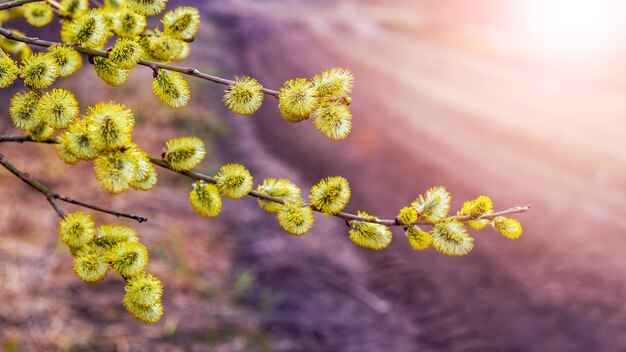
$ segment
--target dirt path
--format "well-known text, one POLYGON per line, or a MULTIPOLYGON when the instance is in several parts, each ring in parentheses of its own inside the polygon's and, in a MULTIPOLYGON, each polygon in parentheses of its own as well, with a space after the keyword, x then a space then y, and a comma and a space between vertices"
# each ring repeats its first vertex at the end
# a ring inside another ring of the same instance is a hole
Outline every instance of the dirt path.
POLYGON ((242 240, 242 260, 257 269, 257 285, 249 302, 261 301, 264 289, 272 292, 277 308, 263 315, 266 328, 275 336, 278 350, 363 351, 393 350, 482 351, 492 350, 617 351, 626 349, 626 284, 623 277, 626 270, 626 226, 619 215, 625 210, 626 176, 624 82, 610 82, 543 66, 526 64, 462 48, 436 36, 409 34, 385 29, 370 18, 371 13, 342 6, 277 8, 271 2, 258 5, 243 3, 240 8, 225 9, 214 19, 219 28, 231 34, 220 43, 231 50, 235 74, 252 74, 269 87, 279 87, 284 80, 297 76, 308 77, 326 67, 349 67, 358 77, 353 97, 354 128, 345 142, 326 141, 310 124, 290 125, 280 120, 273 101, 251 119, 234 117, 235 132, 245 144, 224 147, 232 157, 250 165, 258 177, 288 176, 307 188, 324 176, 342 174, 352 181, 354 195, 349 210, 366 209, 387 218, 431 185, 446 185, 454 196, 457 209, 463 200, 486 192, 500 208, 530 203, 534 211, 519 218, 526 227, 522 240, 512 242, 490 232, 477 234, 477 248, 466 258, 448 258, 433 252, 413 253, 398 232, 389 250, 375 252, 358 249, 347 240, 345 225, 319 216, 313 233, 303 238, 289 238, 252 205, 245 209, 224 207, 234 220, 244 210, 248 221, 233 225, 242 240))

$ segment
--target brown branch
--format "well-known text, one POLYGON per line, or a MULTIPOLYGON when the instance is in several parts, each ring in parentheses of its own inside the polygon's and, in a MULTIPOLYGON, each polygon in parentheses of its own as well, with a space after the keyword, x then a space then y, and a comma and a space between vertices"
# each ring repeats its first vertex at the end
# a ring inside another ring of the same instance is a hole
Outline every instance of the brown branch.
POLYGON ((4 10, 24 5, 29 3, 42 1, 44 0, 16 0, 12 1, 9 1, 2 4, 0 4, 0 10, 4 10))
MULTIPOLYGON (((195 77, 216 83, 226 85, 230 85, 235 83, 235 81, 204 73, 195 68, 171 65, 153 61, 141 60, 137 64, 148 67, 152 70, 158 69, 162 69, 179 72, 183 74, 195 77)), ((56 44, 63 44, 57 42, 47 41, 36 38, 29 37, 16 34, 12 31, 2 27, 0 27, 0 34, 9 39, 18 41, 37 46, 45 47, 49 47, 56 44)), ((106 51, 87 48, 79 46, 73 46, 77 51, 88 56, 109 57, 106 51)), ((266 94, 277 98, 280 92, 272 89, 262 88, 262 91, 266 94)))
POLYGON ((54 194, 54 197, 59 200, 86 208, 105 213, 118 217, 122 217, 127 218, 134 220, 140 223, 147 222, 148 220, 147 218, 131 214, 128 214, 104 208, 94 205, 86 203, 67 197, 56 194, 54 194))
MULTIPOLYGON (((359 216, 355 214, 342 212, 332 215, 334 216, 343 219, 350 225, 350 221, 357 221, 374 223, 389 226, 399 226, 406 227, 406 225, 401 224, 395 219, 388 219, 370 218, 359 216)), ((471 220, 479 220, 486 219, 491 220, 499 216, 523 213, 530 209, 530 205, 519 206, 496 212, 490 214, 486 214, 473 219, 468 215, 457 215, 449 217, 462 221, 471 220)), ((160 158, 150 157, 150 161, 154 164, 174 172, 184 175, 194 180, 202 180, 213 184, 217 183, 217 179, 194 171, 176 171, 172 169, 168 163, 160 158)), ((31 139, 27 136, 13 135, 0 135, 0 143, 5 142, 38 142, 31 139)), ((256 198, 274 202, 281 204, 285 203, 283 199, 264 194, 254 190, 251 190, 248 195, 256 198)), ((419 220, 413 225, 424 225, 433 226, 434 222, 427 220, 419 220)), ((39 143, 48 143, 53 144, 58 142, 55 138, 50 138, 39 143)), ((312 207, 314 211, 321 212, 313 207, 312 207)))
MULTIPOLYGON (((348 221, 357 221, 374 223, 389 226, 406 226, 393 219, 388 219, 368 218, 349 213, 339 212, 339 213, 332 215, 348 221)), ((164 160, 150 157, 151 162, 156 165, 174 172, 182 174, 194 180, 201 180, 215 184, 218 181, 214 178, 194 171, 176 171, 172 169, 168 163, 164 160)), ((526 212, 530 209, 530 205, 525 206, 519 206, 498 212, 482 215, 474 220, 487 219, 491 220, 498 216, 500 216, 526 212)), ((251 190, 248 195, 257 198, 283 204, 285 203, 283 199, 267 195, 254 190, 251 190)), ((418 220, 414 225, 434 225, 433 222, 426 220, 418 220)), ((463 216, 457 215, 451 217, 462 221, 471 219, 471 216, 463 216)), ((313 207, 312 207, 314 211, 321 212, 313 207)))
MULTIPOLYGON (((0 164, 21 180, 26 183, 31 187, 44 195, 59 217, 64 218, 65 214, 57 202, 57 200, 87 208, 119 217, 128 218, 142 223, 147 221, 147 218, 135 215, 123 213, 90 204, 57 194, 51 189, 45 186, 38 181, 30 177, 29 173, 24 173, 8 161, 4 155, 0 153, 0 164)), ((0 142, 9 141, 17 141, 16 138, 12 138, 5 140, 1 138, 0 142)), ((18 137, 16 136, 8 136, 11 137, 18 137)), ((55 142, 47 142, 50 143, 57 143, 55 142)))

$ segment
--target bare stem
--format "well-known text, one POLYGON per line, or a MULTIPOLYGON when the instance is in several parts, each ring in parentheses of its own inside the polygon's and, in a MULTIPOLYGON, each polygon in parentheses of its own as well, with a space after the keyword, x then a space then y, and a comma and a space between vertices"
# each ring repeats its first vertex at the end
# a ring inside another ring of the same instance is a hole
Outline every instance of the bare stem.
POLYGON ((12 1, 9 1, 2 4, 0 4, 0 10, 3 10, 21 6, 29 3, 42 1, 44 0, 16 0, 12 1))
MULTIPOLYGON (((405 227, 406 225, 401 224, 395 219, 388 219, 370 218, 359 216, 355 214, 342 212, 332 215, 343 219, 347 222, 354 221, 368 222, 390 226, 400 226, 405 227)), ((150 161, 154 164, 174 172, 184 175, 194 180, 200 180, 214 184, 218 182, 216 178, 193 171, 176 171, 172 169, 168 163, 160 158, 150 157, 150 161)), ((468 215, 450 216, 461 221, 471 220, 482 220, 484 219, 491 220, 497 217, 519 213, 523 213, 529 210, 531 206, 528 205, 524 206, 518 206, 497 212, 483 215, 473 219, 468 215)), ((52 138, 39 142, 31 139, 27 136, 15 135, 0 135, 0 143, 5 142, 35 142, 53 144, 58 143, 56 139, 52 138)), ((247 195, 257 198, 281 204, 285 203, 283 199, 271 196, 253 190, 247 195)), ((427 220, 418 220, 414 225, 424 225, 433 226, 434 222, 427 220)), ((318 212, 320 211, 312 207, 313 210, 318 212)))
MULTIPOLYGON (((135 215, 123 213, 90 204, 57 194, 51 189, 45 186, 35 179, 32 178, 28 173, 24 173, 8 161, 4 155, 0 153, 0 164, 21 180, 26 183, 32 188, 44 195, 48 201, 60 218, 65 218, 65 213, 57 202, 57 200, 87 208, 119 217, 128 218, 142 223, 147 221, 147 218, 135 215)), ((9 141, 18 141, 13 138, 7 139, 1 138, 0 142, 9 141)), ((8 136, 12 138, 17 136, 8 136)), ((57 143, 55 142, 47 142, 50 143, 57 143)))
MULTIPOLYGON (((183 74, 195 77, 216 83, 226 85, 230 85, 235 83, 235 81, 204 73, 195 68, 171 65, 153 61, 144 60, 140 60, 138 64, 148 67, 152 70, 158 69, 162 69, 179 72, 183 74)), ((28 44, 43 47, 49 47, 56 44, 63 44, 57 42, 47 41, 36 38, 29 37, 16 34, 12 31, 2 27, 0 27, 0 35, 2 35, 8 39, 19 41, 28 44)), ((90 56, 108 57, 107 52, 99 50, 87 48, 79 46, 73 46, 74 49, 83 54, 90 56)), ((266 94, 278 98, 279 91, 265 88, 261 90, 266 94)))

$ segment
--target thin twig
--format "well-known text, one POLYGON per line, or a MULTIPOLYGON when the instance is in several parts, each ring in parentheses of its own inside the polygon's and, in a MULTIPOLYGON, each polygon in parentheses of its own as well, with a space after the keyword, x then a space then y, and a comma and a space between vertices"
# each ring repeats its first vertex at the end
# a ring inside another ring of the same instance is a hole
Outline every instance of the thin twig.
MULTIPOLYGON (((469 220, 491 220, 497 217, 519 213, 523 213, 529 210, 531 206, 528 205, 524 206, 518 206, 501 211, 483 215, 473 219, 468 215, 457 215, 449 217, 462 221, 469 220)), ((174 172, 184 175, 194 180, 200 180, 214 184, 218 182, 216 178, 193 171, 176 171, 172 169, 168 163, 160 158, 149 157, 150 161, 154 164, 174 172)), ((353 221, 367 222, 391 226, 407 226, 399 223, 396 219, 388 219, 370 218, 359 216, 355 214, 342 212, 332 215, 343 219, 348 222, 353 221)), ((58 143, 56 139, 52 138, 47 139, 40 142, 32 140, 29 136, 13 135, 0 135, 0 143, 5 142, 35 142, 53 144, 58 143)), ((285 203, 283 199, 264 194, 254 190, 251 190, 248 195, 257 198, 281 204, 285 203)), ((433 226, 434 222, 427 220, 418 220, 414 225, 422 225, 433 226)), ((314 211, 321 212, 313 207, 312 207, 314 211)))
MULTIPOLYGON (((195 68, 171 65, 153 61, 141 60, 137 64, 148 67, 153 70, 158 69, 162 69, 179 72, 183 74, 199 78, 216 83, 226 85, 230 85, 235 83, 235 81, 204 73, 195 68)), ((6 28, 0 27, 0 34, 9 39, 18 41, 37 46, 46 47, 62 43, 47 41, 36 38, 19 35, 6 28)), ((108 57, 107 52, 99 50, 87 48, 79 46, 73 46, 77 51, 88 56, 108 57)), ((277 98, 280 92, 272 89, 262 88, 262 91, 266 94, 277 98)))
POLYGON ((2 4, 0 4, 0 10, 3 10, 21 6, 29 3, 42 1, 44 0, 16 0, 12 1, 9 1, 2 4))
POLYGON ((135 215, 118 212, 114 210, 107 209, 94 205, 86 203, 67 197, 56 194, 54 194, 54 197, 59 200, 86 208, 105 213, 118 217, 122 217, 131 219, 136 221, 140 223, 146 222, 149 220, 147 218, 135 215))
MULTIPOLYGON (((4 155, 0 153, 0 164, 17 177, 26 183, 31 187, 44 195, 59 217, 65 217, 65 213, 61 208, 57 202, 57 200, 87 208, 119 217, 128 218, 142 223, 147 221, 147 218, 135 215, 123 213, 90 204, 57 194, 51 189, 45 186, 38 181, 30 177, 29 173, 24 173, 8 161, 4 155)), ((10 139, 7 141, 15 141, 10 139)))

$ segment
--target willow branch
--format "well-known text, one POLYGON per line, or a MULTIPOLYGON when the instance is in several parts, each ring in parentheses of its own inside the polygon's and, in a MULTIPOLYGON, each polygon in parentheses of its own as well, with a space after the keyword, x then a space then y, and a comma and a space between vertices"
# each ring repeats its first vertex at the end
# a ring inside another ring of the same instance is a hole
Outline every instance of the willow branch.
POLYGON ((10 1, 0 4, 0 10, 3 10, 21 6, 29 3, 42 1, 44 0, 13 0, 15 1, 10 1))
MULTIPOLYGON (((150 161, 156 165, 169 170, 186 176, 194 180, 200 180, 214 184, 218 183, 216 178, 193 171, 179 171, 173 170, 167 162, 160 158, 150 157, 150 161)), ((401 226, 406 227, 406 225, 401 224, 395 219, 388 219, 370 218, 359 216, 355 214, 342 212, 332 215, 338 217, 346 221, 357 221, 374 223, 389 226, 401 226)), ((483 215, 472 219, 469 215, 450 216, 461 221, 470 220, 482 220, 484 219, 491 220, 497 217, 519 213, 524 213, 530 209, 530 205, 514 207, 501 211, 483 215)), ((33 141, 30 137, 21 135, 0 135, 0 143, 5 142, 33 142, 53 144, 58 143, 56 139, 51 138, 41 141, 33 141)), ((283 199, 264 194, 254 190, 248 193, 249 196, 281 204, 285 203, 283 199)), ((434 226, 433 222, 426 220, 418 220, 414 225, 423 225, 434 226)), ((313 207, 312 207, 314 211, 321 212, 313 207)))
MULTIPOLYGON (((141 60, 137 63, 150 68, 153 70, 163 69, 177 72, 227 86, 235 83, 235 81, 204 73, 197 69, 192 67, 187 67, 172 65, 153 61, 141 60)), ((0 34, 9 39, 26 43, 34 46, 47 47, 58 44, 63 44, 58 42, 47 41, 36 38, 19 35, 8 29, 0 27, 0 34)), ((81 53, 89 56, 108 57, 108 53, 105 51, 82 47, 80 46, 74 46, 72 47, 81 53)), ((266 88, 262 88, 263 93, 278 98, 279 91, 266 88)))
MULTIPOLYGON (((332 215, 341 218, 347 221, 357 221, 374 223, 389 226, 406 226, 406 225, 401 224, 395 219, 388 219, 368 218, 349 213, 341 212, 332 215)), ((200 180, 216 184, 218 179, 193 171, 174 171, 167 162, 161 159, 153 158, 151 156, 150 160, 152 163, 161 167, 177 173, 182 174, 194 180, 200 180)), ((526 212, 530 209, 530 205, 525 206, 520 206, 497 212, 490 214, 486 214, 473 219, 475 220, 488 219, 490 220, 500 216, 526 212)), ((249 196, 282 204, 285 203, 283 199, 271 196, 253 190, 248 193, 249 196)), ((433 222, 426 220, 418 220, 414 225, 434 225, 433 222)), ((458 216, 450 216, 462 221, 472 219, 470 216, 458 216)), ((313 207, 312 207, 314 211, 321 212, 313 207)))
MULTIPOLYGON (((64 196, 57 194, 51 189, 45 186, 38 181, 34 179, 27 173, 23 172, 9 162, 3 154, 0 154, 0 164, 21 180, 26 183, 32 188, 44 195, 48 201, 60 218, 65 217, 65 213, 61 208, 57 202, 57 200, 87 208, 119 217, 128 218, 142 223, 147 221, 147 218, 135 215, 123 213, 93 205, 64 196)), ((17 136, 9 136, 13 138, 17 136)), ((16 141, 10 139, 8 141, 16 141)))

